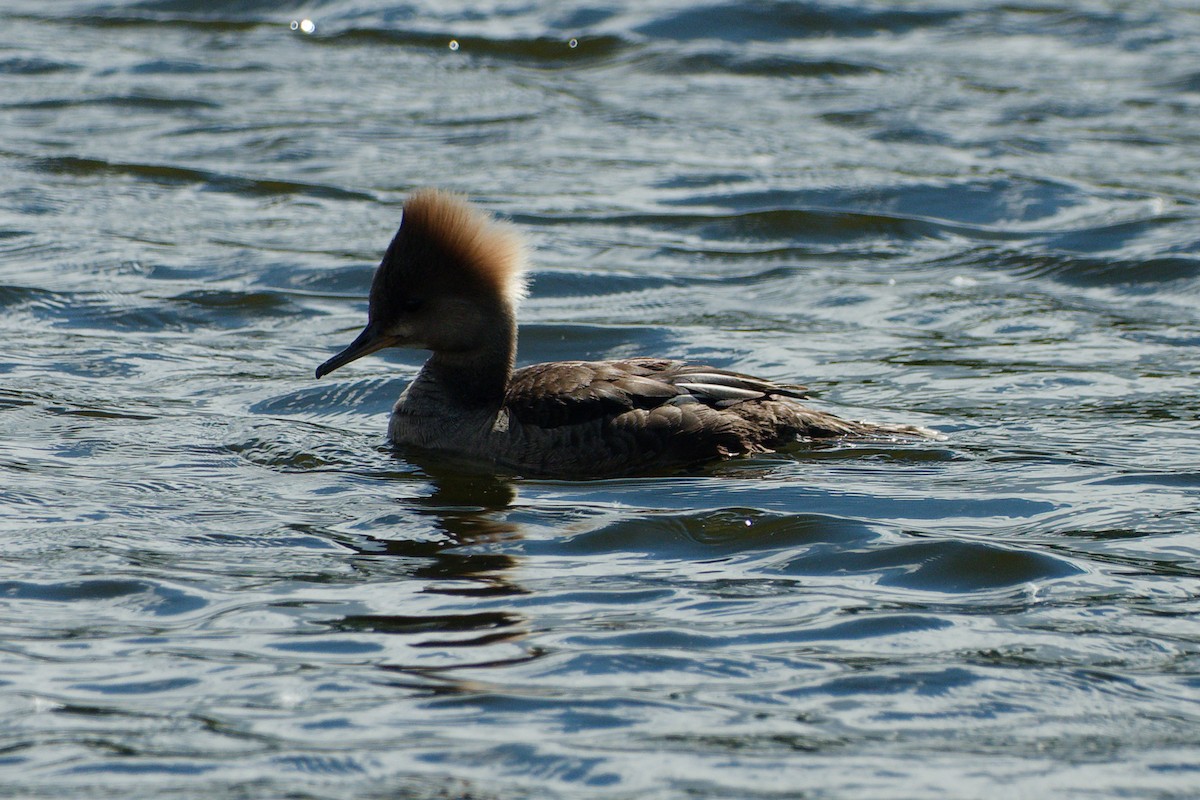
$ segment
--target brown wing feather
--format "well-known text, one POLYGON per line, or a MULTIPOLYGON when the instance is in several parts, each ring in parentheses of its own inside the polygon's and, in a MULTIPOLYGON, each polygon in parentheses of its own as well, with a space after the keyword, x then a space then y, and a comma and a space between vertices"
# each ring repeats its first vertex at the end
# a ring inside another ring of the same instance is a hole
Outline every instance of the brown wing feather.
POLYGON ((845 420, 795 402, 804 395, 803 387, 779 384, 735 372, 670 360, 635 359, 609 362, 562 362, 529 366, 514 372, 504 405, 522 428, 523 455, 518 464, 548 474, 590 476, 626 473, 656 466, 684 464, 749 453, 768 452, 797 440, 845 437, 875 437, 923 435, 919 429, 874 425, 845 420), (580 451, 589 455, 581 461, 580 451))
POLYGON ((667 404, 678 405, 685 401, 720 408, 748 400, 763 400, 773 397, 804 398, 804 388, 797 385, 779 384, 732 371, 674 360, 640 358, 618 361, 590 362, 560 362, 534 365, 513 372, 505 405, 520 420, 548 427, 577 424, 621 414, 635 409, 650 410, 667 404))
POLYGON ((507 392, 505 405, 520 421, 550 428, 584 423, 601 418, 612 417, 633 409, 656 407, 686 391, 654 377, 651 371, 626 368, 626 362, 556 362, 530 366, 514 372, 507 392))

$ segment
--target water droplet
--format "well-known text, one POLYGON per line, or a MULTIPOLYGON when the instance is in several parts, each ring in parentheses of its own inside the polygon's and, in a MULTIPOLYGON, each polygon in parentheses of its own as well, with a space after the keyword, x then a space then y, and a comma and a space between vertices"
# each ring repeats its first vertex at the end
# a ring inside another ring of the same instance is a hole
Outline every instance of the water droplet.
POLYGON ((578 46, 578 40, 575 38, 571 38, 568 43, 568 46, 573 49, 578 46))
POLYGON ((459 44, 457 40, 450 40, 449 45, 449 49, 456 52, 459 48, 459 44))
POLYGON ((290 29, 294 31, 298 29, 299 27, 299 22, 295 20, 292 20, 290 24, 290 29))
POLYGON ((307 18, 300 21, 299 26, 301 31, 306 34, 312 34, 315 30, 315 25, 312 20, 307 18))

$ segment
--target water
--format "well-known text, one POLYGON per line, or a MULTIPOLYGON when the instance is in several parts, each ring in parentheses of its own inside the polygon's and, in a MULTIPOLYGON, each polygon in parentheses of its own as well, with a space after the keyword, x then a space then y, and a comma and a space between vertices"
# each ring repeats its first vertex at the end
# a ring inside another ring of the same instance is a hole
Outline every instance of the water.
POLYGON ((25 797, 414 798, 1193 797, 1200 793, 1200 468, 1196 376, 1200 368, 1200 14, 1192 2, 640 3, 207 3, 182 0, 118 4, 11 2, 0 35, 0 599, 0 795, 25 797), (810 385, 839 414, 938 427, 947 442, 799 450, 650 478, 575 483, 472 476, 388 452, 385 412, 423 354, 374 355, 319 383, 311 372, 362 326, 368 282, 409 190, 426 184, 461 190, 524 228, 538 250, 532 296, 523 309, 521 362, 646 354, 690 358, 810 385))

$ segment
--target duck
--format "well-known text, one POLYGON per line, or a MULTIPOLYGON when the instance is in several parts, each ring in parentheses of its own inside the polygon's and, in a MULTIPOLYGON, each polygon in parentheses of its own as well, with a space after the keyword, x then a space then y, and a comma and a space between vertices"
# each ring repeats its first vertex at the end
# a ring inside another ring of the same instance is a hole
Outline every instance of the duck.
POLYGON ((431 351, 423 366, 395 403, 387 429, 390 443, 478 464, 484 468, 537 477, 568 479, 610 478, 689 468, 707 462, 775 451, 793 444, 841 440, 929 438, 937 435, 924 427, 851 421, 803 404, 809 395, 804 386, 777 382, 726 369, 669 358, 637 357, 599 361, 558 361, 515 368, 518 338, 517 309, 527 292, 528 248, 514 225, 484 211, 457 193, 425 188, 411 194, 403 205, 401 223, 375 272, 369 292, 367 325, 352 343, 316 368, 317 379, 383 348, 413 348, 431 351))

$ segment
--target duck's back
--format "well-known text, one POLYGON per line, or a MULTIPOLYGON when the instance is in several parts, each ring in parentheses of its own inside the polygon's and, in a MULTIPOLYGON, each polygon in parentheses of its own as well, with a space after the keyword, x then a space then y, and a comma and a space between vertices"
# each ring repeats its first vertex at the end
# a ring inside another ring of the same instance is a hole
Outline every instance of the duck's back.
POLYGON ((895 433, 899 431, 849 422, 797 403, 805 396, 803 387, 780 384, 708 366, 662 359, 632 359, 600 362, 558 362, 529 366, 514 372, 505 399, 508 452, 498 460, 511 466, 533 472, 569 476, 621 474, 682 465, 749 453, 767 452, 788 443, 810 439, 895 433))

